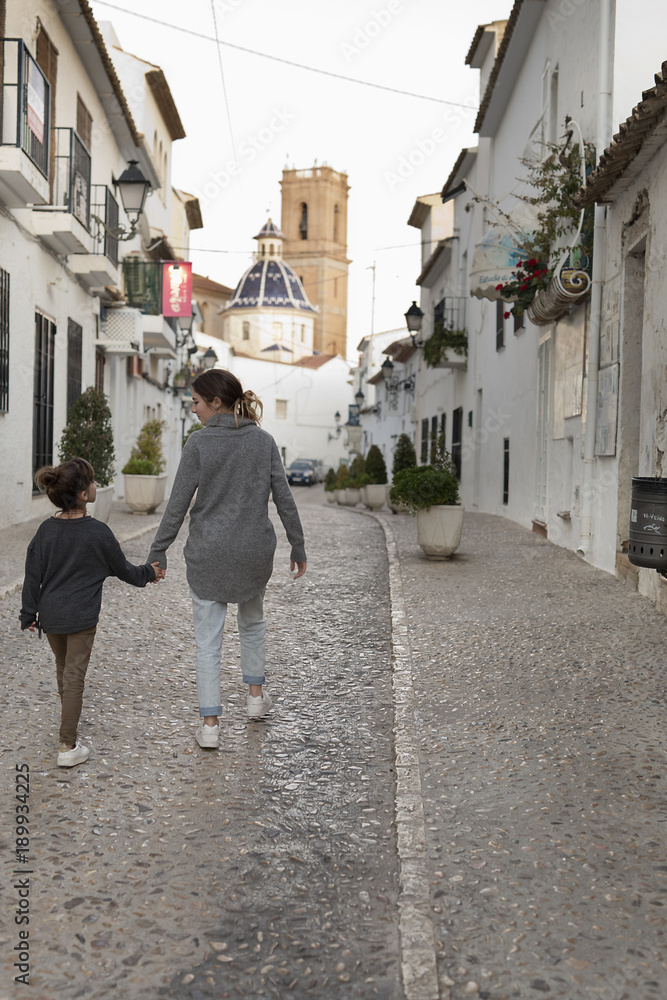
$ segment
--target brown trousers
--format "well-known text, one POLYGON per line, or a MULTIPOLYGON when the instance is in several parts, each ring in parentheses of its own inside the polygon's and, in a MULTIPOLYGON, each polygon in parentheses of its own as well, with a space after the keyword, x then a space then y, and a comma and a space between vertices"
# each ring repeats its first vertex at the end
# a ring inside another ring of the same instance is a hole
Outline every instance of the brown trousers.
POLYGON ((70 634, 60 634, 46 633, 48 641, 55 656, 56 662, 58 691, 61 701, 60 743, 72 747, 76 745, 78 724, 81 712, 85 679, 96 631, 96 626, 90 629, 70 634))

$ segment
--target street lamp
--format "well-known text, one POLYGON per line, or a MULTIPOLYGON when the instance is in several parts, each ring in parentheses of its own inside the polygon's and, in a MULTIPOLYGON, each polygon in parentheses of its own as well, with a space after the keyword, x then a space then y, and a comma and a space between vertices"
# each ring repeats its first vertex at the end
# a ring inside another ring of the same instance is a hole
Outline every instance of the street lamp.
POLYGON ((336 411, 334 418, 336 425, 336 429, 334 433, 328 433, 328 441, 336 440, 336 439, 340 438, 342 428, 340 427, 341 416, 340 412, 336 411))
POLYGON ((147 195, 151 185, 138 167, 138 161, 131 160, 126 168, 117 180, 112 181, 119 195, 124 210, 130 222, 131 229, 127 230, 124 226, 109 227, 99 216, 92 214, 92 219, 96 222, 98 229, 98 236, 103 232, 112 238, 119 241, 127 241, 135 236, 147 195))
POLYGON ((202 364, 205 370, 209 370, 213 369, 218 362, 218 358, 215 352, 211 346, 203 356, 202 360, 202 364))
POLYGON ((360 410, 365 398, 363 393, 360 388, 354 397, 357 406, 360 410))
POLYGON ((384 381, 387 382, 391 379, 393 373, 394 365, 390 358, 388 356, 381 366, 381 369, 384 381))
POLYGON ((405 314, 407 328, 411 338, 413 346, 418 348, 423 346, 424 342, 422 339, 417 337, 421 329, 424 314, 414 300, 412 304, 405 314))

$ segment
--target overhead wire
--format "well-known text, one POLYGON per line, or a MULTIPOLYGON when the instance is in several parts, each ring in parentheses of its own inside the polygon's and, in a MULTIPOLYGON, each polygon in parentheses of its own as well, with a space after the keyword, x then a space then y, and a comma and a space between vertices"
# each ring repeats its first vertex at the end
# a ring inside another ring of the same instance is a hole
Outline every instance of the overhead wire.
POLYGON ((188 35, 232 49, 303 70, 348 82, 400 95, 458 108, 463 108, 470 112, 478 110, 468 104, 411 92, 356 78, 304 64, 226 41, 214 38, 209 35, 176 25, 122 6, 103 0, 94 0, 100 5, 161 26, 175 30, 182 34, 188 35))

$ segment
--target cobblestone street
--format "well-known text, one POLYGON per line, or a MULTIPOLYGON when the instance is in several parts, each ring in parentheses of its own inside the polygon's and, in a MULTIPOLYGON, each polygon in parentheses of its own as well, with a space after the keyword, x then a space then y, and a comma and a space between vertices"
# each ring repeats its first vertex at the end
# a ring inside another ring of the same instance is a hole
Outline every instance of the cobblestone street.
MULTIPOLYGON (((59 710, 49 645, 17 630, 20 595, 12 590, 32 528, 7 533, 1 610, 6 697, 2 807, 3 893, 1 1000, 23 995, 12 983, 18 935, 14 816, 15 765, 30 766, 30 995, 38 1000, 134 1000, 140 998, 330 997, 399 1000, 505 1000, 546 996, 567 1000, 646 1000, 667 997, 665 799, 665 620, 629 587, 524 529, 496 517, 467 513, 461 548, 449 563, 428 563, 417 547, 414 519, 383 512, 376 517, 325 503, 321 487, 296 491, 306 534, 309 566, 303 581, 291 582, 282 530, 266 604, 269 629, 268 685, 276 705, 267 721, 247 723, 234 614, 228 617, 223 663, 221 750, 200 751, 193 738, 197 715, 191 609, 180 550, 185 531, 172 551, 166 581, 142 591, 108 580, 84 701, 80 735, 92 748, 89 762, 67 771, 55 765, 59 710)), ((144 561, 157 518, 140 520, 115 512, 111 522, 132 562, 144 561)))

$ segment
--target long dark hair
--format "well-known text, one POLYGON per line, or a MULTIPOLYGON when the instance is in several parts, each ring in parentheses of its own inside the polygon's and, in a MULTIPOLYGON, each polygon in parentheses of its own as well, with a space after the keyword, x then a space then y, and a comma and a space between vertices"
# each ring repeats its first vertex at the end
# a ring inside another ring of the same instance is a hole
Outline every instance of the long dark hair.
POLYGON ((248 418, 259 424, 263 413, 263 405, 254 392, 250 390, 244 391, 242 385, 236 376, 226 369, 212 369, 196 377, 192 383, 192 388, 210 406, 216 397, 220 399, 224 410, 234 413, 237 427, 239 417, 248 418))
POLYGON ((86 491, 94 481, 94 471, 92 466, 87 460, 77 457, 63 463, 57 467, 49 466, 43 467, 36 472, 34 479, 35 483, 41 492, 45 492, 49 500, 54 506, 63 511, 82 510, 83 508, 79 495, 82 491, 86 491))

